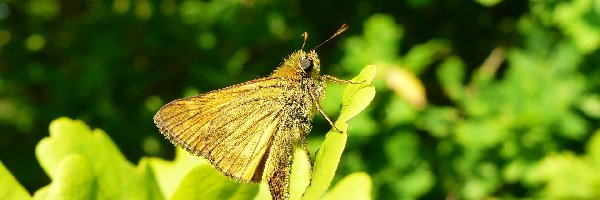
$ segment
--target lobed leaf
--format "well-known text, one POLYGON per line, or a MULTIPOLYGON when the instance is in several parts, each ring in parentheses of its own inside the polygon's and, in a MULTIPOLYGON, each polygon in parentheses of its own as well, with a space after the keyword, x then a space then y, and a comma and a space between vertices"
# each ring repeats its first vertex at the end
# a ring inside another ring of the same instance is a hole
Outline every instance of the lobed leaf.
POLYGON ((83 156, 77 154, 73 154, 65 157, 60 163, 56 172, 56 176, 53 182, 42 190, 40 190, 34 195, 35 199, 63 199, 67 200, 72 199, 74 200, 79 199, 94 199, 99 191, 98 190, 97 180, 90 162, 83 156))
POLYGON ((60 194, 75 198, 75 194, 65 190, 61 184, 80 185, 93 180, 97 184, 89 194, 90 198, 105 199, 128 199, 132 198, 147 199, 163 199, 153 174, 146 161, 142 160, 137 167, 127 161, 116 146, 104 132, 97 129, 93 131, 82 122, 63 117, 53 121, 50 125, 50 136, 41 140, 36 149, 36 156, 45 172, 51 177, 52 183, 47 187, 39 191, 35 196, 53 198, 56 190, 60 194), (90 172, 86 171, 86 166, 82 160, 89 160, 90 172), (78 175, 85 172, 90 175, 78 175), (73 163, 77 161, 82 163, 73 163))

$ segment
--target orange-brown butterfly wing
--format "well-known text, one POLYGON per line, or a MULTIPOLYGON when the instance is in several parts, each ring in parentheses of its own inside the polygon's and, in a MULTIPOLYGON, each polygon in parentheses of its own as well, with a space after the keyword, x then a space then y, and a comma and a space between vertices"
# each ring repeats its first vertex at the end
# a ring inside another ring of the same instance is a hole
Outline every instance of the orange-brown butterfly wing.
POLYGON ((172 101, 161 108, 154 117, 154 121, 160 130, 171 142, 184 148, 190 152, 207 158, 218 170, 231 177, 243 182, 260 182, 270 145, 277 134, 284 131, 290 131, 283 129, 286 117, 285 109, 286 103, 285 98, 290 96, 291 87, 298 87, 298 84, 280 77, 267 77, 232 86, 193 97, 172 101))

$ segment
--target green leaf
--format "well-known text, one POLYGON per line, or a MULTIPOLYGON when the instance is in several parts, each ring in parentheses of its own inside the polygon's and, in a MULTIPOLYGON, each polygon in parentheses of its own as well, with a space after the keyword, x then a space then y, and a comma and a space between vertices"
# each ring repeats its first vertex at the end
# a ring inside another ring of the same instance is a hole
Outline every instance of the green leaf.
POLYGON ((402 58, 402 66, 405 67, 412 72, 416 74, 421 74, 426 68, 428 66, 435 62, 440 54, 444 55, 449 53, 451 51, 449 47, 444 40, 430 40, 425 43, 412 46, 406 54, 402 58))
POLYGON ((187 174, 174 192, 171 199, 175 200, 180 199, 251 199, 258 193, 258 184, 244 184, 238 183, 218 172, 214 167, 207 163, 195 167, 187 174))
POLYGON ((73 199, 73 200, 80 199, 94 199, 98 190, 97 180, 90 163, 84 156, 73 154, 62 159, 56 172, 55 180, 43 190, 36 192, 35 199, 66 199, 64 200, 73 199))
POLYGON ((102 131, 97 129, 92 131, 83 122, 69 119, 64 117, 53 121, 50 125, 50 136, 41 140, 36 149, 36 155, 42 167, 52 180, 51 186, 39 192, 47 192, 48 197, 51 197, 55 183, 60 183, 67 182, 71 184, 80 184, 91 178, 77 175, 84 170, 85 166, 73 164, 69 159, 74 159, 83 160, 78 158, 73 158, 74 155, 81 157, 88 161, 91 166, 91 170, 96 177, 97 189, 93 190, 92 198, 103 199, 128 199, 132 198, 147 199, 162 199, 160 192, 151 169, 147 166, 147 160, 142 159, 140 163, 137 167, 128 162, 108 136, 102 131), (73 180, 62 180, 66 178, 73 180))
POLYGON ((375 88, 370 84, 375 76, 376 72, 376 67, 373 65, 369 65, 364 68, 359 75, 352 79, 353 82, 362 83, 360 84, 349 84, 346 88, 343 95, 342 100, 342 108, 340 114, 336 123, 336 127, 341 128, 337 125, 347 124, 345 123, 352 118, 357 115, 369 105, 375 95, 375 88))
POLYGON ((30 195, 24 187, 20 185, 18 181, 15 178, 6 168, 2 162, 0 160, 0 187, 2 188, 0 191, 0 199, 8 200, 12 200, 31 199, 30 195))
POLYGON ((259 186, 259 190, 257 195, 252 199, 256 200, 271 200, 272 198, 270 192, 269 187, 267 183, 261 183, 259 186))
POLYGON ((437 72, 437 76, 446 94, 455 101, 458 101, 464 98, 463 84, 465 77, 465 70, 466 66, 460 58, 456 57, 450 57, 441 64, 440 68, 437 72))
POLYGON ((491 7, 495 5, 496 5, 502 1, 503 0, 476 0, 476 1, 484 6, 491 7))
POLYGON ((597 187, 600 182, 600 173, 598 173, 597 166, 590 165, 585 160, 569 151, 547 156, 540 162, 526 175, 525 182, 531 186, 543 186, 538 194, 539 197, 545 199, 596 199, 600 196, 600 192, 597 187))
POLYGON ((319 199, 328 188, 334 176, 348 136, 347 133, 348 126, 347 121, 358 114, 368 106, 375 94, 375 88, 370 84, 374 77, 376 72, 376 66, 369 65, 363 69, 359 75, 351 80, 361 84, 349 84, 345 90, 342 99, 342 107, 339 118, 334 125, 343 133, 337 132, 333 127, 327 134, 325 140, 317 153, 313 171, 313 177, 310 185, 306 190, 302 199, 319 199))
POLYGON ((597 167, 600 167, 600 129, 595 131, 595 132, 588 142, 586 146, 586 150, 588 158, 589 159, 590 159, 591 164, 597 167))
POLYGON ((535 165, 525 177, 525 183, 531 186, 540 188, 537 196, 546 199, 598 199, 600 192, 597 187, 600 183, 599 163, 598 153, 600 153, 600 131, 596 131, 587 144, 586 155, 580 157, 574 153, 569 151, 565 151, 558 153, 554 153, 547 156, 535 165))
POLYGON ((331 199, 332 200, 341 199, 350 200, 354 199, 359 200, 371 199, 370 193, 372 185, 371 180, 369 175, 363 172, 358 172, 349 175, 345 177, 337 183, 335 187, 324 195, 322 199, 327 200, 331 199))
POLYGON ((579 48, 585 52, 592 52, 596 50, 600 47, 600 32, 598 26, 598 7, 597 2, 588 0, 578 0, 574 1, 570 1, 562 2, 556 6, 555 10, 552 14, 553 20, 560 28, 579 48))
POLYGON ((290 180, 290 199, 294 200, 301 198, 305 190, 310 183, 311 175, 311 170, 310 172, 311 166, 310 159, 307 155, 302 147, 296 147, 295 150, 292 165, 292 169, 290 180))
POLYGON ((200 157, 193 155, 181 148, 177 147, 176 152, 175 158, 173 161, 169 161, 159 158, 147 158, 150 166, 152 167, 155 176, 161 191, 164 196, 168 198, 172 195, 177 188, 179 184, 183 179, 185 175, 189 173, 193 168, 199 165, 206 164, 208 163, 208 161, 200 157))

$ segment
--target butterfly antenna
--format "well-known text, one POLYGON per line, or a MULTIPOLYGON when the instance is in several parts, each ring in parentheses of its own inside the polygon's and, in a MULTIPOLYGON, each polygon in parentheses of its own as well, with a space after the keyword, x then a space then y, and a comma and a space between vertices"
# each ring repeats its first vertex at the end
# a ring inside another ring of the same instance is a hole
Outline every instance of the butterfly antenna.
POLYGON ((309 33, 305 32, 300 36, 304 38, 304 39, 301 49, 303 49, 307 40, 308 34, 309 33))
POLYGON ((342 25, 333 35, 323 42, 314 48, 315 49, 319 48, 321 46, 338 35, 342 33, 346 30, 347 30, 348 26, 347 24, 342 24, 342 25))

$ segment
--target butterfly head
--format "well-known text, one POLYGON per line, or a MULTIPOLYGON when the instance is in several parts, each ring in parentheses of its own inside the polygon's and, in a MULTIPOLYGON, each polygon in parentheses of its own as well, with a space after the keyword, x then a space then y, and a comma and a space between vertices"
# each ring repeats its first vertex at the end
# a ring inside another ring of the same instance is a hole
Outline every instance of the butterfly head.
POLYGON ((304 75, 305 76, 315 77, 319 75, 320 69, 320 61, 317 54, 315 50, 311 50, 307 53, 300 51, 305 55, 301 57, 299 64, 300 68, 301 68, 304 75))
POLYGON ((274 72, 271 76, 278 76, 295 77, 299 78, 304 77, 318 77, 320 70, 320 61, 317 54, 315 50, 310 50, 308 53, 302 50, 298 50, 290 55, 274 72))
POLYGON ((308 77, 315 78, 319 76, 320 68, 320 61, 316 52, 315 49, 319 48, 319 47, 343 32, 348 28, 348 24, 343 24, 333 35, 323 42, 307 52, 303 51, 308 35, 305 31, 303 35, 304 41, 301 49, 291 54, 271 75, 277 77, 295 77, 299 78, 304 77, 304 78, 308 77))

